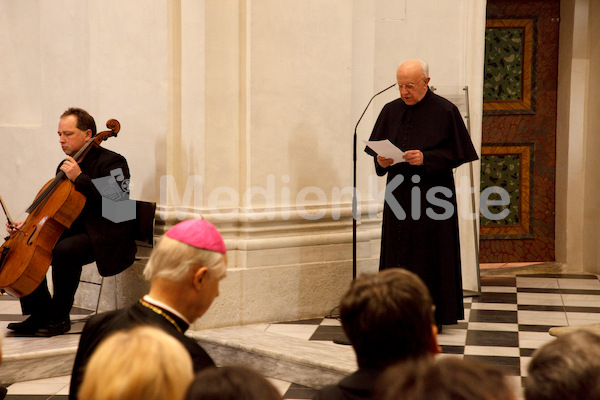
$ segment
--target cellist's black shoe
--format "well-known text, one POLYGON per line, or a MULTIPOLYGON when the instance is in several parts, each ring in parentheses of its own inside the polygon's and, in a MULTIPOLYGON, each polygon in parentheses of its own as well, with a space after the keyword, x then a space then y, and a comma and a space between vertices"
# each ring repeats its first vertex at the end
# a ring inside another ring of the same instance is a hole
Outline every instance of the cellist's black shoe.
POLYGON ((8 329, 12 330, 16 333, 21 334, 34 334, 43 324, 41 320, 32 315, 25 320, 21 322, 17 322, 9 323, 7 326, 8 329))
POLYGON ((42 327, 35 332, 35 336, 48 337, 66 334, 71 328, 70 318, 65 319, 60 321, 50 321, 42 327))

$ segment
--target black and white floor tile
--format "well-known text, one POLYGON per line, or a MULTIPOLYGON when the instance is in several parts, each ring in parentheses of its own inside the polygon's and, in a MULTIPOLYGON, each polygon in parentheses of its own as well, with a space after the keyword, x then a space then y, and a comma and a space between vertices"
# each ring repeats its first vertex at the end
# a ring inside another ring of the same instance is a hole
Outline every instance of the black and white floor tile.
MULTIPOLYGON (((579 274, 533 274, 529 275, 481 277, 481 295, 465 298, 465 319, 457 325, 445 326, 438 339, 443 351, 443 356, 454 356, 480 360, 502 367, 515 383, 520 385, 526 376, 527 366, 534 351, 545 343, 554 339, 548 333, 549 328, 557 326, 570 326, 600 323, 600 282, 595 275, 579 274)), ((343 335, 339 321, 332 318, 319 318, 310 320, 265 324, 265 331, 307 340, 332 341, 343 335)), ((67 399, 69 376, 35 381, 19 382, 9 386, 7 400, 26 399, 67 399)), ((310 399, 314 393, 313 389, 287 382, 272 380, 286 399, 310 399)), ((0 305, 0 318, 2 322, 18 319, 14 311, 0 305)))

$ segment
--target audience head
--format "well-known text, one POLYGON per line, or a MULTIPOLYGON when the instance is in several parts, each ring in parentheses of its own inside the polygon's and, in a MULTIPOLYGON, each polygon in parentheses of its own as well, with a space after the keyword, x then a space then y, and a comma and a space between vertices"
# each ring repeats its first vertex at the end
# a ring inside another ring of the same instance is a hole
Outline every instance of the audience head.
POLYGON ((562 335, 555 340, 544 345, 535 352, 528 368, 528 375, 525 381, 525 399, 530 400, 558 400, 577 399, 600 400, 600 335, 584 330, 580 330, 562 335))
POLYGON ((373 274, 364 274, 353 281, 349 290, 343 297, 340 304, 340 315, 343 328, 356 353, 358 363, 360 367, 385 367, 405 359, 426 356, 440 352, 437 343, 432 300, 427 288, 418 276, 404 269, 392 268, 373 274))
POLYGON ((188 352, 180 342, 162 330, 149 326, 140 326, 129 330, 117 331, 102 341, 93 353, 86 367, 83 381, 78 394, 78 398, 90 400, 123 400, 182 399, 188 386, 193 378, 192 360, 188 352))
POLYGON ((258 373, 253 370, 246 367, 238 366, 219 367, 208 368, 198 373, 189 388, 184 400, 282 400, 282 397, 278 391, 268 380, 258 373))
MULTIPOLYGON (((225 244, 217 229, 208 221, 201 219, 192 219, 180 222, 167 231, 156 248, 152 252, 144 271, 144 276, 151 281, 151 288, 150 295, 159 292, 167 296, 171 293, 177 293, 179 299, 186 298, 189 304, 187 316, 192 322, 205 313, 219 293, 219 281, 225 277, 227 261, 225 244)), ((187 310, 177 310, 183 312, 187 310)))
POLYGON ((502 371, 497 367, 479 362, 451 357, 444 357, 435 362, 429 359, 410 360, 388 368, 377 384, 378 399, 384 400, 512 400, 516 398, 502 371))

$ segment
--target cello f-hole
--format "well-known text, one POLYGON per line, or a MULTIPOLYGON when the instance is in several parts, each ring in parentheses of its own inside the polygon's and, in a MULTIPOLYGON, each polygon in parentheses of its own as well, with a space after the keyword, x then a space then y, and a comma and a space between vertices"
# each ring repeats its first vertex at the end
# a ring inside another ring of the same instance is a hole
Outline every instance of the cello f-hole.
POLYGON ((27 245, 31 246, 31 245, 35 244, 33 242, 33 238, 37 230, 38 226, 36 225, 34 225, 33 230, 31 233, 31 234, 27 241, 27 245))

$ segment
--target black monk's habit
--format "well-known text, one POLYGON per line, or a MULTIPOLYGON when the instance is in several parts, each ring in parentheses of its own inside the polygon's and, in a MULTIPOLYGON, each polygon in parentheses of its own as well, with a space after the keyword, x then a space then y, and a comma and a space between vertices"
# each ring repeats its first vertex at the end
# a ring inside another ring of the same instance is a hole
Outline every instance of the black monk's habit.
MULTIPOLYGON (((438 324, 454 324, 464 316, 457 209, 453 173, 453 169, 464 163, 479 159, 458 109, 452 103, 428 90, 423 99, 413 106, 407 106, 401 98, 385 105, 376 122, 370 140, 389 140, 402 150, 420 150, 424 156, 424 165, 414 166, 402 162, 383 169, 375 160, 376 173, 380 176, 387 174, 387 184, 383 218, 380 263, 380 270, 388 268, 401 267, 416 273, 427 284, 436 306, 436 320, 438 324)), ((367 147, 366 152, 375 157, 376 153, 367 147)))

